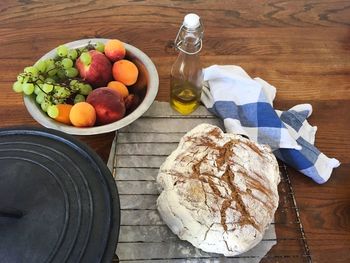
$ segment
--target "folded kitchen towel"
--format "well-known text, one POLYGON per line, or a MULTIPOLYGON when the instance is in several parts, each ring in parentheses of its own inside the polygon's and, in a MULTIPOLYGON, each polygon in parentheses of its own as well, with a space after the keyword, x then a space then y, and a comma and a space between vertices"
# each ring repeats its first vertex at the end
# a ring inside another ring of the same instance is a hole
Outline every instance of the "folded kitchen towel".
POLYGON ((340 165, 339 161, 333 158, 329 158, 319 151, 314 145, 315 135, 317 128, 310 125, 307 121, 312 112, 312 108, 310 104, 304 104, 298 105, 286 111, 281 111, 273 109, 273 102, 276 92, 276 88, 260 78, 256 78, 252 79, 241 67, 230 65, 224 66, 214 65, 204 69, 204 77, 205 83, 202 94, 202 102, 208 109, 223 120, 227 132, 242 134, 259 143, 264 144, 268 144, 272 149, 276 157, 311 178, 318 183, 325 183, 329 178, 333 169, 340 165))

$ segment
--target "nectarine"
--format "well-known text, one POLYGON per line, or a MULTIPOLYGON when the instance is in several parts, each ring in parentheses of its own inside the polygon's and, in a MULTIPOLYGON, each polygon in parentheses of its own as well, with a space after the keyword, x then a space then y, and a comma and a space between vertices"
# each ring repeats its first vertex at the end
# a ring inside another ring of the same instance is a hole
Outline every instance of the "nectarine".
POLYGON ((125 107, 124 100, 122 95, 110 88, 106 87, 102 87, 94 90, 89 94, 86 100, 89 103, 95 108, 96 112, 96 116, 97 124, 100 125, 107 124, 118 120, 124 117, 125 113, 125 107))
POLYGON ((147 84, 148 80, 147 76, 148 76, 147 70, 143 63, 136 59, 132 61, 136 66, 138 69, 138 77, 136 83, 129 87, 129 91, 134 92, 132 93, 137 94, 141 97, 144 97, 147 91, 147 84))
POLYGON ((127 114, 131 113, 133 111, 139 106, 140 102, 140 98, 135 94, 129 94, 124 100, 127 114))
POLYGON ((79 57, 76 62, 76 68, 78 69, 80 76, 95 88, 100 87, 106 86, 108 82, 112 80, 112 73, 111 71, 112 67, 111 63, 107 57, 102 53, 95 50, 91 50, 84 55, 88 55, 91 56, 91 62, 88 66, 84 64, 79 57))
POLYGON ((126 51, 123 42, 120 41, 116 39, 111 39, 106 42, 104 50, 105 55, 113 62, 117 61, 118 60, 123 59, 126 53, 126 51))

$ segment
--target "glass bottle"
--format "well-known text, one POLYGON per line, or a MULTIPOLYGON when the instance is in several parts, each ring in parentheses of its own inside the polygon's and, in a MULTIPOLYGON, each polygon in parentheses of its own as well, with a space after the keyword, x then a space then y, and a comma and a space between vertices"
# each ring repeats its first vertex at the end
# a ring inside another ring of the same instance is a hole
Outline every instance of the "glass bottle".
POLYGON ((203 78, 199 54, 202 47, 203 29, 199 16, 195 14, 187 14, 184 19, 182 26, 180 28, 175 41, 175 47, 179 50, 179 54, 171 69, 170 80, 170 84, 171 88, 170 93, 170 103, 171 107, 182 114, 186 115, 191 113, 200 105, 200 101, 203 78))

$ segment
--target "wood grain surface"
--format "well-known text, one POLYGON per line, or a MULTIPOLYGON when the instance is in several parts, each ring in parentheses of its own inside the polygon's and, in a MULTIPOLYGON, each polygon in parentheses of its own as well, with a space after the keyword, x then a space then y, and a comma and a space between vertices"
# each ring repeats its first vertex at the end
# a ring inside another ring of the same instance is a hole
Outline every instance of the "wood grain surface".
MULTIPOLYGON (((160 80, 158 100, 167 101, 169 94, 169 72, 176 55, 172 43, 185 14, 191 12, 199 13, 206 29, 202 54, 203 67, 215 64, 234 64, 242 66, 252 77, 259 76, 278 88, 274 107, 280 109, 286 109, 300 103, 312 103, 314 111, 309 120, 312 125, 318 126, 316 146, 327 155, 337 158, 342 162, 341 166, 334 171, 330 180, 325 185, 318 185, 303 175, 291 169, 289 171, 311 253, 314 262, 350 262, 350 68, 350 0, 286 0, 270 1, 266 0, 212 1, 208 0, 178 1, 137 0, 99 1, 70 1, 0 0, 0 127, 23 125, 39 126, 26 111, 21 96, 12 92, 12 85, 17 75, 24 67, 32 64, 45 53, 63 43, 91 37, 118 38, 139 48, 151 57, 157 68, 160 80)), ((106 162, 113 138, 114 133, 100 135, 76 137, 92 147, 106 162)))

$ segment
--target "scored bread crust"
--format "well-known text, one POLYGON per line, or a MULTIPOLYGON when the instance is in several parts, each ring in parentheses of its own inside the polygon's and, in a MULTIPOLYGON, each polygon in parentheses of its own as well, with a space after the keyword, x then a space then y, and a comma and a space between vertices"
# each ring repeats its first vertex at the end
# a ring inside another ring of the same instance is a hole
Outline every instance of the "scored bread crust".
POLYGON ((260 242, 265 230, 272 221, 279 202, 277 186, 280 181, 278 163, 268 146, 258 144, 239 135, 223 133, 221 129, 209 124, 201 124, 187 133, 180 141, 177 149, 170 154, 160 168, 157 179, 161 193, 157 200, 157 208, 163 220, 180 239, 188 241, 204 251, 233 256, 246 252, 260 242))

